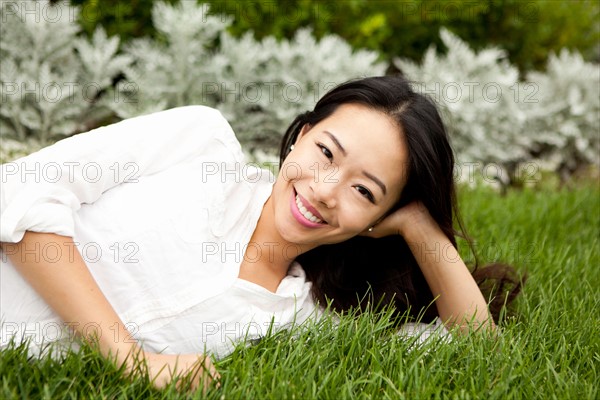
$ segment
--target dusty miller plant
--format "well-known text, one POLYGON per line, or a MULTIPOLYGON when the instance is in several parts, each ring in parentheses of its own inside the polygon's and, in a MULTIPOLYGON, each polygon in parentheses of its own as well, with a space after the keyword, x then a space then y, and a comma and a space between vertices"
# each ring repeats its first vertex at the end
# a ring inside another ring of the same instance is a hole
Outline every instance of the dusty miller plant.
POLYGON ((0 6, 0 94, 2 98, 0 110, 0 132, 3 137, 12 137, 22 141, 33 138, 45 146, 52 138, 63 136, 90 129, 110 111, 106 104, 111 92, 112 80, 129 62, 128 56, 116 55, 120 39, 107 37, 102 29, 96 30, 92 40, 78 38, 79 27, 75 18, 78 10, 64 2, 52 4, 46 1, 34 2, 3 1, 0 6))
POLYGON ((526 118, 523 101, 526 91, 522 89, 519 93, 518 70, 508 62, 506 52, 497 48, 488 48, 476 53, 469 46, 459 38, 443 27, 440 33, 443 42, 447 49, 447 54, 439 54, 433 46, 429 48, 420 64, 398 58, 393 63, 410 79, 414 81, 416 89, 437 101, 443 111, 457 156, 458 168, 481 168, 490 163, 494 163, 500 168, 497 172, 500 179, 505 180, 518 163, 528 159, 532 138, 522 134, 526 118))
POLYGON ((129 92, 124 91, 134 102, 127 104, 115 104, 115 110, 122 118, 172 107, 190 104, 202 104, 219 108, 232 125, 242 143, 273 151, 285 129, 296 115, 313 107, 317 99, 334 85, 351 78, 383 74, 386 66, 377 62, 377 53, 353 50, 344 40, 332 35, 317 41, 308 30, 299 30, 293 39, 278 41, 271 37, 257 42, 250 32, 240 38, 233 37, 226 31, 232 21, 221 16, 208 15, 208 5, 197 5, 193 2, 182 2, 177 5, 155 4, 153 8, 153 21, 163 40, 157 42, 144 39, 133 41, 124 51, 135 60, 133 64, 125 70, 126 80, 131 83, 129 92))
POLYGON ((349 44, 337 36, 329 35, 317 41, 309 29, 301 29, 289 40, 278 41, 271 37, 265 39, 260 42, 254 42, 249 34, 240 40, 226 39, 221 41, 220 55, 227 67, 218 69, 217 80, 229 85, 238 84, 242 90, 242 98, 235 101, 230 97, 221 97, 220 102, 225 114, 233 116, 234 125, 244 138, 252 138, 254 142, 263 143, 272 148, 278 141, 289 124, 298 114, 312 109, 320 97, 336 85, 353 78, 384 74, 385 66, 377 61, 377 53, 363 50, 353 51, 349 44), (244 54, 244 49, 251 49, 252 59, 246 53, 243 60, 239 60, 240 54, 244 54))
POLYGON ((123 48, 125 52, 134 62, 124 69, 125 79, 118 88, 126 100, 123 104, 113 103, 113 109, 122 119, 179 106, 195 104, 215 105, 211 98, 203 95, 206 82, 214 82, 214 70, 217 66, 214 61, 213 47, 216 38, 229 25, 229 21, 215 16, 208 16, 206 6, 198 5, 191 1, 184 1, 172 6, 161 2, 154 4, 152 11, 152 19, 159 36, 159 40, 144 38, 133 40, 123 48))
POLYGON ((600 71, 598 65, 585 62, 579 54, 563 50, 559 56, 552 55, 549 59, 546 71, 530 73, 525 81, 520 81, 516 68, 510 65, 503 50, 489 47, 477 53, 458 37, 443 28, 440 33, 443 42, 448 49, 446 54, 439 54, 433 47, 428 50, 420 64, 398 58, 393 63, 415 82, 415 87, 434 98, 443 109, 457 155, 459 174, 464 179, 471 179, 463 172, 483 169, 486 180, 493 173, 504 185, 534 178, 538 170, 559 171, 565 176, 584 164, 599 164, 600 142, 599 134, 600 126, 600 71))
POLYGON ((533 135, 531 150, 532 157, 540 160, 549 169, 557 171, 565 178, 582 166, 588 164, 600 165, 600 67, 596 64, 585 62, 579 53, 572 53, 564 48, 559 55, 550 54, 545 73, 533 72, 528 75, 528 80, 539 86, 539 102, 528 104, 528 117, 524 133, 533 135))

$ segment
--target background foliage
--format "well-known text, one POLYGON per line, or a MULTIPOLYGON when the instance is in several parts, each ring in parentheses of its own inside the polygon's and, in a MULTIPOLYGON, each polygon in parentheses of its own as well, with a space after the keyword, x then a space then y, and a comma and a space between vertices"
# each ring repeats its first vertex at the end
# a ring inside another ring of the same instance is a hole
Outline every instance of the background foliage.
POLYGON ((433 97, 443 110, 460 166, 486 168, 504 182, 513 184, 517 181, 535 179, 535 173, 542 169, 557 171, 565 178, 583 165, 600 165, 600 69, 598 65, 584 62, 580 55, 563 49, 559 55, 551 53, 545 72, 531 72, 521 81, 517 69, 509 63, 504 50, 492 46, 476 52, 457 36, 443 27, 439 35, 448 51, 443 55, 432 45, 419 64, 402 58, 396 58, 393 63, 414 81, 418 90, 433 97))
POLYGON ((597 39, 596 2, 479 2, 359 1, 319 2, 311 0, 284 2, 217 2, 213 5, 186 0, 179 2, 84 2, 77 8, 65 3, 2 1, 2 23, 0 42, 2 107, 0 111, 0 133, 5 142, 0 152, 0 161, 4 162, 59 138, 125 118, 188 104, 202 104, 218 108, 232 125, 244 147, 256 162, 272 161, 283 132, 296 115, 312 108, 318 97, 337 84, 353 78, 401 72, 414 81, 417 88, 435 99, 445 115, 459 162, 486 172, 504 185, 535 182, 541 169, 558 172, 564 180, 588 165, 600 166, 600 70, 597 63, 586 61, 584 55, 568 47, 576 45, 589 56, 597 39), (525 46, 528 55, 543 54, 544 63, 540 71, 520 68, 538 63, 531 59, 520 66, 516 44, 525 46), (476 42, 489 39, 493 44, 496 37, 506 41, 506 48, 476 42), (428 47, 424 54, 418 53, 421 32, 428 47), (351 43, 374 47, 385 53, 352 47, 351 43), (388 52, 403 40, 408 45, 394 54, 388 52), (149 23, 137 24, 146 19, 145 9, 152 4, 149 23), (341 36, 326 32, 355 28, 341 36), (507 29, 506 34, 490 34, 491 29, 507 29), (446 24, 430 38, 426 33, 446 24), (576 18, 579 28, 568 33, 576 18), (560 52, 546 52, 561 44, 560 52), (527 48, 530 40, 538 49, 527 48), (62 15, 58 20, 48 16, 62 15), (22 144, 35 140, 32 146, 22 144))
MULTIPOLYGON (((248 1, 226 0, 207 0, 201 2, 211 5, 211 13, 229 15, 233 21, 227 31, 238 38, 250 30, 256 39, 272 36, 278 39, 291 39, 299 28, 311 27, 317 39, 332 34, 339 35, 355 49, 364 48, 380 52, 383 61, 390 61, 399 55, 414 61, 419 61, 431 44, 443 49, 439 33, 440 27, 445 27, 460 37, 476 50, 492 45, 506 49, 509 59, 522 73, 534 69, 544 69, 548 55, 563 48, 579 51, 587 61, 600 61, 600 3, 593 0, 558 1, 554 0, 454 0, 450 2, 443 0, 268 0, 248 1)), ((124 42, 139 37, 157 35, 150 15, 154 0, 134 0, 125 2, 117 0, 71 0, 72 4, 83 6, 82 26, 90 36, 98 25, 104 26, 109 35, 119 35, 124 42)))
POLYGON ((56 13, 45 11, 39 6, 47 6, 46 2, 39 2, 37 8, 15 2, 3 2, 0 7, 0 74, 2 106, 0 110, 0 135, 5 136, 9 135, 21 141, 34 137, 44 146, 60 137, 91 129, 108 116, 110 110, 105 103, 113 91, 113 80, 132 60, 127 56, 118 54, 119 38, 115 36, 108 38, 102 27, 98 27, 90 39, 79 37, 80 27, 69 18, 68 7, 55 7, 60 11, 56 13), (26 10, 32 11, 27 19, 26 10))

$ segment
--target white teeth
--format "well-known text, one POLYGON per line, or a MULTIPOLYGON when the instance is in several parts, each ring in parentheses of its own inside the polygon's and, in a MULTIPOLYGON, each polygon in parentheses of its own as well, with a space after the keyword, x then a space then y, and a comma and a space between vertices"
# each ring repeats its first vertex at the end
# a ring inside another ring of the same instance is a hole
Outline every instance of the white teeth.
POLYGON ((306 208, 302 203, 298 195, 297 194, 295 199, 299 210, 304 217, 308 220, 315 223, 322 223, 323 221, 317 217, 315 216, 309 211, 306 208))

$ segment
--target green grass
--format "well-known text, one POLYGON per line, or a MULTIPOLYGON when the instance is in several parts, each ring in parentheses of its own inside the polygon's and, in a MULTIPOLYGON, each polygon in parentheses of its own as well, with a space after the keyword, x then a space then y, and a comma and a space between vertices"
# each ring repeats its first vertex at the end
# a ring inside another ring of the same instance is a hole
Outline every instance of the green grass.
MULTIPOLYGON (((502 326, 502 334, 496 341, 479 335, 457 338, 450 343, 431 342, 419 348, 391 333, 385 314, 343 318, 335 328, 328 321, 294 334, 284 332, 265 338, 257 345, 240 349, 216 364, 222 376, 220 389, 210 390, 205 397, 216 399, 314 398, 333 399, 357 398, 406 399, 440 398, 463 399, 477 398, 496 399, 526 398, 553 399, 597 399, 600 376, 600 287, 599 258, 600 190, 594 185, 559 191, 514 190, 502 197, 488 189, 461 190, 460 199, 464 219, 471 235, 476 239, 482 261, 504 260, 530 275, 524 290, 516 303, 516 316, 507 319, 502 326)), ((131 381, 123 377, 116 368, 88 348, 68 356, 62 363, 48 359, 28 360, 23 348, 0 352, 0 398, 175 398, 179 393, 172 386, 161 392, 151 388, 147 380, 142 378, 131 381)), ((465 259, 469 259, 463 242, 459 248, 465 259)), ((199 392, 193 396, 203 398, 199 392)))

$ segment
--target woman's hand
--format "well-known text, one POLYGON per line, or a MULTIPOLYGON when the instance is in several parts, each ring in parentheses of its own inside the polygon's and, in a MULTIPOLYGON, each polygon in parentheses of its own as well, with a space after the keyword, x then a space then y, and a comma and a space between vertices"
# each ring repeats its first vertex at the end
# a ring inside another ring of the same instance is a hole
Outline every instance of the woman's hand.
POLYGON ((164 388, 176 377, 180 378, 176 385, 179 390, 195 390, 201 387, 203 394, 210 385, 212 381, 216 381, 217 388, 219 385, 218 381, 220 377, 214 366, 210 357, 202 354, 186 354, 174 355, 143 352, 141 361, 146 363, 149 376, 154 387, 160 389, 164 388))
POLYGON ((397 210, 383 219, 380 223, 375 224, 371 233, 367 230, 361 233, 362 236, 366 236, 374 238, 379 238, 391 235, 401 235, 405 237, 410 230, 420 226, 437 226, 437 224, 430 214, 426 207, 419 201, 414 201, 397 210))

